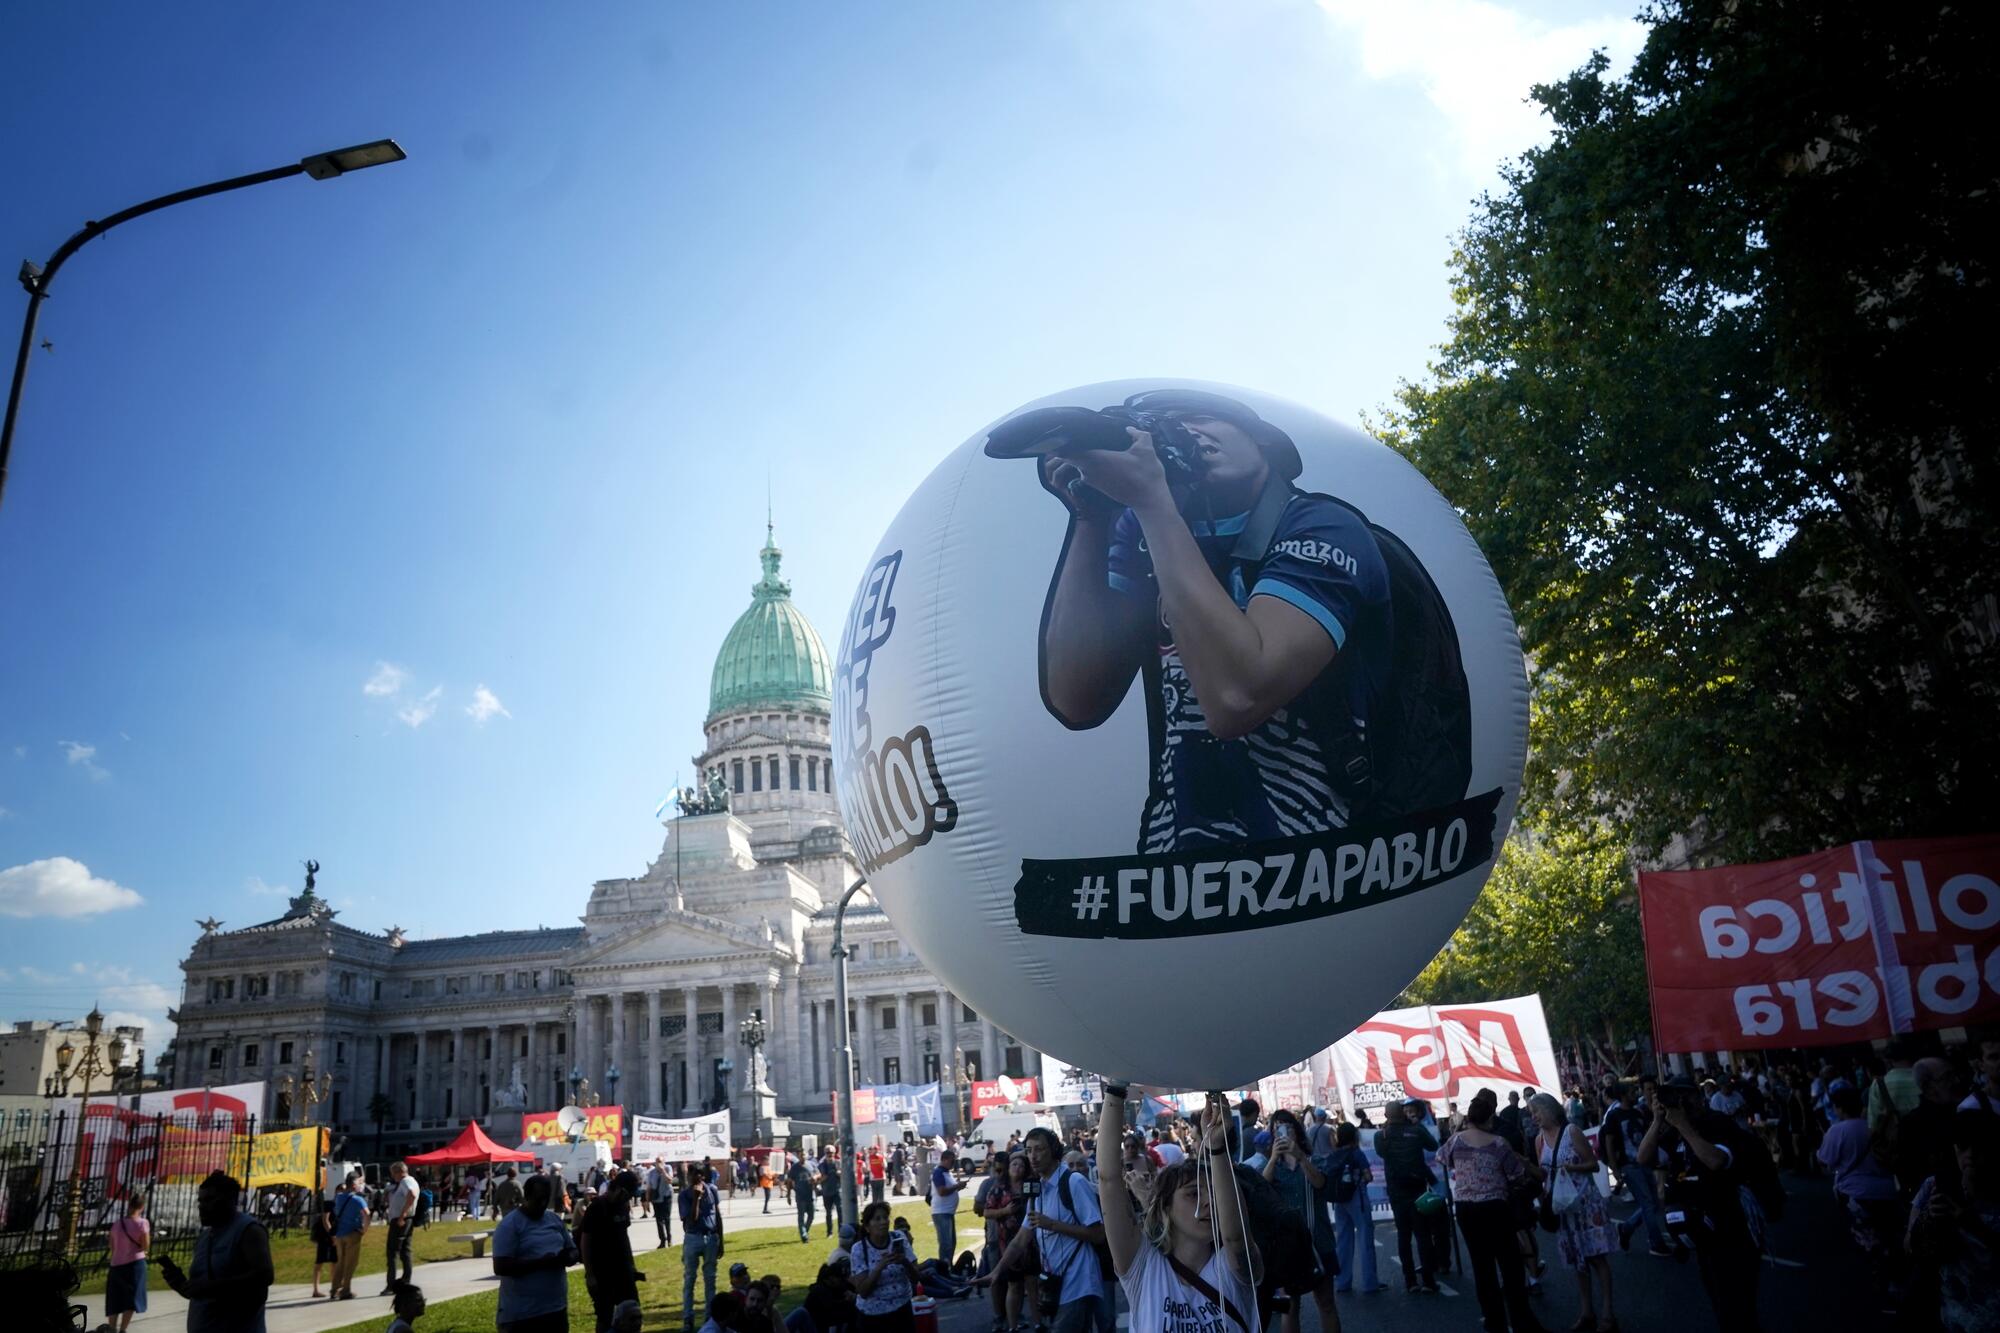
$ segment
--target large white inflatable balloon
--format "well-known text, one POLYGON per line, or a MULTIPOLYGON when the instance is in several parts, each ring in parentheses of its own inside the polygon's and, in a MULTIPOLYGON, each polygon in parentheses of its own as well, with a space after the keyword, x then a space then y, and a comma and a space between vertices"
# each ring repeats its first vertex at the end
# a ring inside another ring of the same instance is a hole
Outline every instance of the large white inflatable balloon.
POLYGON ((1453 510, 1413 467, 1379 442, 1283 401, 1222 385, 1147 380, 1090 386, 1045 398, 979 432, 940 463, 890 524, 857 588, 838 651, 834 743, 841 813, 876 896, 913 949, 975 1010, 1024 1042, 1104 1076, 1189 1088, 1234 1087, 1308 1057, 1390 1002, 1450 936, 1478 893, 1515 811, 1527 733, 1526 677, 1514 624, 1492 573, 1453 510))

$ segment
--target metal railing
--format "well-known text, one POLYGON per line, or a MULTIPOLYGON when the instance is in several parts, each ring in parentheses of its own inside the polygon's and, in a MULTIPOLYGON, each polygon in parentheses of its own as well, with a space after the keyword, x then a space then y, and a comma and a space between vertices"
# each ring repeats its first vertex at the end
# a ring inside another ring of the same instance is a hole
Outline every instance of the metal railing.
MULTIPOLYGON (((212 1170, 221 1169, 243 1183, 249 1175, 252 1136, 293 1127, 224 1113, 204 1120, 186 1114, 145 1116, 92 1106, 80 1126, 74 1108, 10 1113, 0 1120, 0 1270, 41 1267, 66 1261, 84 1278, 108 1268, 111 1230, 125 1217, 129 1199, 143 1196, 151 1232, 148 1249, 153 1260, 169 1255, 186 1265, 199 1227, 195 1190, 212 1170)), ((309 1223, 312 1190, 282 1185, 242 1200, 276 1233, 309 1223)))

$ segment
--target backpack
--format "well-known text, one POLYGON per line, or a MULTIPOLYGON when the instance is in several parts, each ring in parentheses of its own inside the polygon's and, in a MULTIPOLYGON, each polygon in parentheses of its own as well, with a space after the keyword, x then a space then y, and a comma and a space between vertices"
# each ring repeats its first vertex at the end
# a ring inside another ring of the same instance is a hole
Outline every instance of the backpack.
POLYGON ((1786 1199, 1776 1163, 1761 1138, 1743 1130, 1730 1117, 1719 1117, 1730 1127, 1718 1136, 1728 1148, 1742 1185, 1750 1191, 1769 1221, 1784 1220, 1786 1199))
POLYGON ((1450 612, 1429 574, 1402 540, 1377 524, 1368 524, 1388 568, 1393 625, 1388 692, 1371 716, 1368 736, 1362 751, 1361 794, 1353 822, 1357 824, 1446 805, 1464 799, 1471 779, 1470 698, 1457 635, 1450 612))
MULTIPOLYGON (((1115 1278, 1115 1267, 1108 1245, 1099 1244, 1092 1247, 1097 1260, 1101 1279, 1108 1282, 1115 1278)), ((1058 1192, 1064 1207, 1073 1219, 1077 1216, 1071 1200, 1070 1185, 1071 1177, 1076 1174, 1073 1170, 1064 1169, 1058 1179, 1058 1192)))

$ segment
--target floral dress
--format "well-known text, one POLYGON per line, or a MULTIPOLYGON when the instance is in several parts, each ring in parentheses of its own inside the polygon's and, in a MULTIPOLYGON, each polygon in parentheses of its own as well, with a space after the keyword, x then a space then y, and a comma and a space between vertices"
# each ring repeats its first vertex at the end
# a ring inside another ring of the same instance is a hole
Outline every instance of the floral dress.
MULTIPOLYGON (((1563 1174, 1576 1186, 1576 1199, 1559 1213, 1560 1228, 1557 1234, 1558 1251, 1562 1261, 1574 1270, 1582 1271, 1591 1258, 1609 1254, 1617 1248, 1617 1230, 1609 1215, 1604 1197, 1600 1192, 1594 1174, 1564 1170, 1563 1174)), ((1544 1152, 1543 1162, 1552 1190, 1558 1164, 1564 1167, 1578 1164, 1579 1158, 1575 1144, 1578 1134, 1574 1127, 1564 1126, 1555 1147, 1544 1152)))

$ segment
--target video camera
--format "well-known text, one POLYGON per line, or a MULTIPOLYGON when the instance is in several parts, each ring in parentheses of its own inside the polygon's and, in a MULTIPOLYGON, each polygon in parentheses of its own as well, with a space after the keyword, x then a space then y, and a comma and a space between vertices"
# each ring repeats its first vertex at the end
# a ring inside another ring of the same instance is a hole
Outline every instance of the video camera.
MULTIPOLYGON (((1120 405, 1099 410, 1073 407, 1036 408, 1003 422, 989 434, 984 450, 987 456, 999 459, 1065 457, 1092 450, 1123 452, 1133 445, 1127 427, 1149 432, 1171 489, 1179 497, 1199 483, 1205 470, 1196 437, 1169 412, 1120 405)), ((1072 495, 1080 501, 1108 506, 1111 502, 1093 489, 1078 484, 1072 495)))

